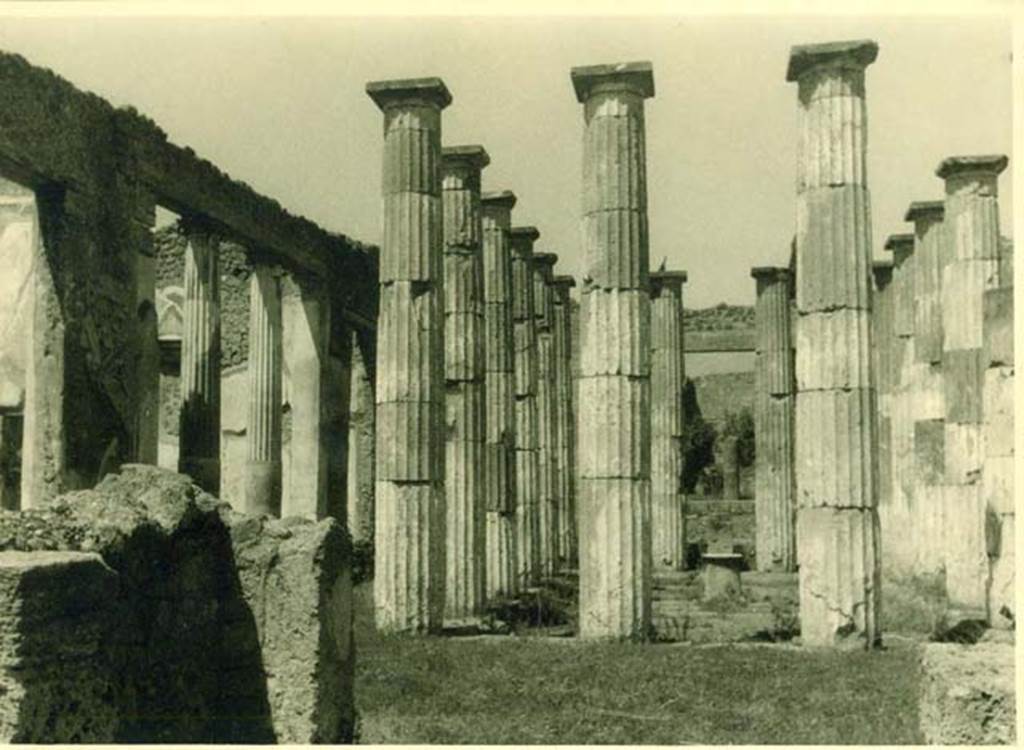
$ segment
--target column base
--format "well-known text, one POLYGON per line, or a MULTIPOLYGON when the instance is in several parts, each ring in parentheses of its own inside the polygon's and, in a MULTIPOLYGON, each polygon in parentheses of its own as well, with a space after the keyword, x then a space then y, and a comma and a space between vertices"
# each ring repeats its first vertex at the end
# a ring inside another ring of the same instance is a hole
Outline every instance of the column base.
POLYGON ((179 462, 179 473, 187 475, 201 488, 212 495, 219 496, 220 490, 220 462, 218 458, 208 458, 183 456, 179 462))
POLYGON ((247 461, 246 466, 245 489, 245 512, 251 515, 281 517, 282 500, 281 496, 282 480, 281 462, 277 461, 247 461))

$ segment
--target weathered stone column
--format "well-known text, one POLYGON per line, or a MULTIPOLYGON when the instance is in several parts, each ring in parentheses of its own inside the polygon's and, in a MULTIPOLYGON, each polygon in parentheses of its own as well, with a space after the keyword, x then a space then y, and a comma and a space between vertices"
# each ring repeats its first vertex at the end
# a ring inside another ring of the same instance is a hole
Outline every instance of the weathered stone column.
POLYGON ((886 573, 905 576, 912 574, 920 530, 915 524, 914 483, 914 395, 912 381, 914 358, 914 293, 915 279, 914 235, 910 234, 893 234, 886 239, 885 250, 893 253, 892 278, 890 287, 892 334, 888 349, 892 368, 889 398, 891 470, 892 491, 885 497, 890 503, 879 507, 886 573))
POLYGON ((511 224, 510 214, 517 197, 510 191, 483 194, 481 199, 483 236, 485 354, 485 445, 486 563, 486 599, 514 595, 517 590, 516 484, 515 389, 512 307, 513 296, 511 259, 508 234, 511 224))
POLYGON ((790 572, 796 570, 794 474, 794 382, 790 305, 792 278, 788 268, 756 267, 750 271, 756 282, 755 318, 756 322, 755 409, 755 485, 756 557, 758 570, 790 572))
POLYGON ((246 466, 245 512, 255 515, 281 516, 281 417, 282 395, 282 318, 279 280, 271 268, 256 265, 250 277, 248 360, 248 417, 247 426, 248 462, 246 466))
POLYGON ((910 414, 912 434, 912 459, 910 463, 913 487, 914 511, 911 523, 917 534, 912 569, 915 574, 939 574, 943 560, 942 535, 942 488, 944 472, 944 419, 945 413, 942 374, 941 278, 943 261, 943 221, 944 207, 942 201, 912 202, 904 219, 914 223, 913 288, 913 361, 910 367, 910 414))
POLYGON ((153 227, 155 223, 155 204, 152 196, 142 191, 137 198, 131 221, 131 241, 137 250, 135 261, 137 332, 134 384, 136 393, 135 398, 136 422, 131 438, 133 443, 131 453, 135 462, 156 465, 158 460, 160 409, 160 356, 156 302, 156 261, 153 243, 153 227))
POLYGON ((864 69, 877 58, 877 45, 869 40, 796 46, 792 49, 786 78, 799 84, 796 273, 797 332, 795 429, 796 433, 797 551, 800 579, 801 636, 805 645, 829 646, 858 641, 869 647, 880 643, 880 548, 874 452, 875 391, 871 369, 871 224, 866 172, 866 112, 864 96, 864 69))
POLYGON ((557 429, 558 473, 558 502, 556 525, 558 530, 557 547, 558 564, 562 567, 575 567, 577 560, 576 552, 577 544, 575 490, 575 422, 574 393, 571 359, 572 352, 571 307, 570 289, 576 285, 573 277, 565 275, 555 275, 552 280, 554 296, 554 339, 556 380, 555 393, 555 402, 557 429))
POLYGON ((682 402, 685 379, 683 315, 683 286, 687 280, 686 271, 663 271, 650 274, 651 324, 651 487, 652 556, 654 564, 681 570, 685 563, 685 499, 682 487, 684 462, 683 445, 686 414, 682 402))
POLYGON ((445 619, 458 620, 478 614, 483 604, 486 555, 484 488, 484 415, 484 309, 480 195, 481 171, 490 161, 482 146, 445 147, 442 152, 442 196, 444 227, 446 436, 445 479, 447 518, 445 619))
POLYGON ((956 616, 986 619, 990 570, 986 542, 986 516, 981 477, 985 452, 983 441, 983 386, 987 364, 984 360, 983 317, 985 291, 999 286, 999 260, 998 177, 1008 164, 1006 156, 964 156, 946 158, 937 169, 937 175, 945 181, 944 220, 948 260, 943 269, 941 300, 943 337, 942 368, 944 384, 945 418, 945 452, 944 527, 946 587, 949 603, 956 616))
POLYGON ((583 197, 582 220, 585 272, 580 311, 581 339, 578 429, 578 488, 580 548, 580 636, 646 638, 651 624, 651 509, 650 316, 644 100, 654 95, 654 78, 649 62, 573 68, 571 76, 577 98, 584 106, 583 197))
POLYGON ((554 574, 557 560, 558 518, 557 509, 560 503, 558 479, 558 434, 556 389, 557 385, 557 359, 555 350, 554 313, 553 268, 558 258, 555 253, 534 254, 532 264, 534 287, 534 317, 537 339, 537 374, 538 463, 539 495, 538 515, 541 576, 547 578, 554 574))
POLYGON ((535 227, 514 227, 510 232, 512 283, 512 312, 514 347, 514 381, 516 525, 517 539, 517 589, 539 583, 541 571, 539 502, 540 498, 539 453, 539 435, 537 401, 538 380, 536 323, 534 315, 535 304, 532 266, 533 244, 540 236, 535 227))
POLYGON ((890 405, 893 379, 893 365, 891 359, 893 344, 892 298, 893 294, 893 264, 890 260, 872 261, 873 291, 871 322, 872 352, 872 369, 875 374, 877 408, 875 413, 876 435, 878 509, 883 532, 885 528, 884 512, 891 506, 892 490, 891 409, 890 405))
POLYGON ((350 346, 350 383, 347 449, 346 495, 348 528, 354 544, 366 544, 374 539, 375 474, 375 421, 372 334, 352 331, 350 346))
POLYGON ((344 388, 347 384, 329 382, 326 371, 330 332, 330 303, 326 284, 315 280, 291 275, 282 278, 283 359, 289 374, 288 400, 290 413, 290 429, 288 453, 288 470, 282 493, 282 516, 302 516, 316 521, 329 515, 328 498, 329 454, 326 443, 325 406, 327 387, 344 388))
POLYGON ((53 274, 41 236, 40 221, 44 207, 31 189, 0 178, 0 265, 4 269, 0 279, 0 315, 7 324, 0 328, 0 369, 0 405, 5 409, 3 445, 8 491, 4 492, 4 508, 14 510, 39 507, 62 490, 65 471, 64 427, 64 331, 62 307, 58 299, 53 274))
POLYGON ((984 292, 984 330, 986 368, 984 386, 984 434, 985 454, 983 470, 983 486, 986 511, 990 519, 989 555, 992 562, 989 595, 989 621, 994 627, 1013 628, 1016 614, 1015 594, 1014 396, 1013 286, 1006 286, 984 292))
POLYGON ((444 391, 442 221, 440 178, 441 111, 451 102, 450 94, 440 78, 374 82, 365 88, 384 114, 383 200, 384 229, 379 261, 380 296, 377 333, 375 563, 374 596, 377 627, 384 631, 435 631, 441 628, 445 598, 444 391))
POLYGON ((184 315, 181 352, 181 406, 179 436, 179 471, 192 477, 195 482, 211 494, 220 494, 220 403, 221 351, 219 301, 218 237, 206 227, 190 222, 187 227, 188 239, 185 252, 184 315))

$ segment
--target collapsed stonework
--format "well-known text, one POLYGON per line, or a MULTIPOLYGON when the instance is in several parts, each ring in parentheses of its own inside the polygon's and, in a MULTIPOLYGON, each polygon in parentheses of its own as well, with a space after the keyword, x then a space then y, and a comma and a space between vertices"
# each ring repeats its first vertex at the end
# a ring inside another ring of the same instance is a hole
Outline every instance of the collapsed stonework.
POLYGON ((292 517, 281 521, 238 514, 181 475, 148 466, 130 465, 92 489, 61 495, 43 508, 0 515, 0 666, 0 734, 5 742, 162 742, 333 743, 351 740, 353 725, 352 674, 354 657, 348 537, 332 519, 314 522, 292 517))

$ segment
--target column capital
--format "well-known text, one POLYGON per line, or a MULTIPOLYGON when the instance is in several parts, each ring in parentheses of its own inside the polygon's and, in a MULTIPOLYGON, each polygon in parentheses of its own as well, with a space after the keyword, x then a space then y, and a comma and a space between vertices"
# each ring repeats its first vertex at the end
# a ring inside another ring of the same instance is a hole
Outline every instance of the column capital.
POLYGON ((491 191, 482 193, 481 198, 481 204, 484 209, 491 208, 505 208, 511 210, 516 204, 517 198, 514 192, 510 190, 502 190, 500 191, 491 191))
POLYGON ((789 267, 763 266, 757 266, 750 269, 750 277, 760 280, 770 281, 778 279, 790 280, 792 274, 789 267))
POLYGON ((916 201, 912 202, 905 213, 904 220, 910 222, 916 223, 942 221, 944 217, 944 202, 940 200, 932 201, 916 201))
POLYGON ((871 40, 854 40, 792 46, 786 76, 787 82, 798 81, 804 74, 821 65, 836 65, 848 67, 864 68, 875 61, 878 51, 878 44, 871 40))
POLYGON ((546 266, 552 268, 554 267, 558 260, 558 255, 554 253, 537 253, 533 255, 533 262, 539 266, 546 266))
POLYGON ((396 107, 423 104, 435 106, 440 110, 448 106, 452 100, 451 94, 442 80, 437 77, 410 79, 396 79, 368 82, 365 88, 367 94, 381 110, 396 107))
POLYGON ((645 98, 653 97, 655 92, 652 64, 647 61, 572 67, 571 78, 577 100, 582 103, 588 100, 593 94, 609 90, 626 90, 645 98))
POLYGON ((688 278, 687 272, 683 270, 677 271, 655 271, 649 273, 649 282, 652 293, 666 288, 681 290, 682 286, 687 282, 688 278))
POLYGON ((512 227, 509 231, 510 238, 514 244, 525 245, 532 247, 532 243, 536 241, 540 236, 540 232, 533 226, 520 226, 516 227, 512 227))
POLYGON ((570 275, 554 275, 551 281, 552 286, 567 290, 576 286, 576 283, 574 277, 570 275))
POLYGON ((945 158, 936 169, 936 174, 939 178, 945 179, 969 173, 996 176, 1001 173, 1006 167, 1008 163, 1008 157, 1004 155, 969 155, 965 156, 953 156, 945 158))
POLYGON ((490 158, 483 145, 468 145, 447 146, 442 148, 442 167, 460 167, 481 170, 490 163, 490 158))
POLYGON ((906 258, 913 254, 914 249, 915 235, 908 233, 890 234, 884 245, 884 249, 893 253, 893 267, 898 268, 906 258))
POLYGON ((871 269, 875 282, 876 288, 880 290, 885 288, 890 282, 892 277, 893 265, 892 261, 887 259, 883 260, 876 260, 872 262, 871 269))

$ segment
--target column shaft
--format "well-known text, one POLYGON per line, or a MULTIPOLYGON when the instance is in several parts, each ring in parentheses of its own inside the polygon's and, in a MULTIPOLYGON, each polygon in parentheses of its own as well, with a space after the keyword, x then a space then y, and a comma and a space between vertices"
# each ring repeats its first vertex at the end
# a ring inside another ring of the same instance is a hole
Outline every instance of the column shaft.
POLYGON ((880 519, 887 574, 912 575, 922 530, 916 522, 918 516, 915 495, 914 413, 915 407, 915 315, 916 259, 913 234, 899 234, 888 237, 885 248, 893 254, 892 279, 890 288, 891 312, 891 338, 889 343, 891 374, 889 401, 890 420, 891 488, 886 497, 889 503, 879 508, 880 519))
POLYGON ((583 228, 586 283, 582 290, 579 404, 587 406, 578 411, 578 482, 580 548, 580 636, 647 638, 651 621, 651 414, 650 387, 651 359, 644 114, 644 100, 654 94, 653 74, 649 62, 574 68, 571 75, 578 100, 584 105, 583 228))
POLYGON ((576 559, 576 513, 574 493, 575 475, 574 420, 575 416, 573 379, 571 369, 571 355, 572 345, 570 288, 576 284, 571 276, 555 276, 553 280, 554 302, 555 405, 557 429, 557 468, 558 502, 556 514, 558 564, 562 567, 574 567, 576 559))
POLYGON ((912 422, 910 469, 913 487, 914 511, 910 524, 917 531, 911 570, 916 574, 938 575, 943 565, 942 526, 944 455, 944 419, 945 413, 942 370, 941 280, 943 261, 943 203, 938 201, 912 203, 904 219, 914 222, 913 302, 914 310, 914 359, 911 369, 909 398, 912 404, 910 418, 912 422))
POLYGON ((486 574, 486 598, 514 595, 517 591, 516 476, 515 397, 512 304, 513 292, 511 258, 508 232, 511 224, 510 213, 516 202, 515 194, 506 191, 482 196, 485 343, 485 436, 486 574))
POLYGON ((445 619, 458 620, 477 615, 483 606, 486 556, 484 434, 484 312, 480 193, 481 170, 490 162, 485 150, 477 145, 443 148, 442 169, 442 195, 444 223, 446 435, 445 477, 447 525, 446 596, 445 619))
POLYGON ((179 471, 192 477, 194 481, 210 493, 220 494, 220 406, 221 350, 219 302, 218 238, 205 228, 190 225, 185 253, 184 314, 181 351, 181 405, 179 439, 179 471))
POLYGON ((985 381, 984 386, 984 443, 983 488, 986 511, 989 521, 988 550, 991 563, 991 581, 988 594, 989 621, 995 627, 1013 629, 1016 609, 1015 597, 1014 395, 1013 320, 1013 286, 1005 286, 984 292, 985 381))
POLYGON ((368 339, 368 335, 352 331, 350 346, 350 384, 347 447, 346 497, 347 501, 347 521, 349 530, 354 544, 366 544, 374 539, 374 480, 375 426, 374 389, 372 373, 372 343, 368 339))
POLYGON ((999 261, 998 176, 1008 163, 1005 156, 953 157, 944 160, 936 172, 945 182, 944 222, 946 243, 941 296, 943 340, 942 361, 945 416, 945 447, 944 530, 946 594, 955 616, 987 619, 990 570, 986 529, 987 514, 982 477, 985 456, 983 394, 987 364, 984 360, 984 293, 999 286, 999 261))
POLYGON ((871 365, 870 208, 866 176, 866 113, 864 97, 864 69, 878 54, 874 42, 846 42, 793 47, 786 80, 799 82, 796 271, 797 330, 795 427, 796 433, 797 551, 800 579, 801 636, 806 645, 838 645, 846 641, 872 647, 880 642, 880 550, 875 467, 875 396, 871 365))
POLYGON ((250 277, 248 374, 248 412, 247 429, 248 461, 246 468, 245 511, 255 515, 281 516, 281 418, 282 390, 282 319, 279 280, 270 268, 257 265, 250 277))
POLYGON ((514 347, 514 369, 515 467, 517 555, 517 588, 539 584, 541 572, 540 521, 539 429, 537 403, 538 379, 538 356, 532 264, 533 244, 540 234, 534 227, 518 227, 511 230, 512 308, 514 347))
POLYGON ((145 195, 136 207, 132 222, 132 240, 137 248, 135 273, 136 277, 137 349, 135 366, 136 410, 136 423, 134 427, 132 453, 135 462, 157 465, 158 456, 160 409, 160 357, 156 303, 156 262, 152 233, 155 220, 155 205, 151 196, 145 195))
POLYGON ((384 112, 384 157, 383 180, 384 235, 380 255, 376 382, 375 557, 374 597, 377 628, 383 631, 436 631, 441 627, 445 600, 445 549, 446 515, 444 487, 444 316, 440 172, 441 110, 450 103, 450 95, 439 78, 369 83, 366 91, 384 112))
POLYGON ((288 398, 290 419, 287 469, 282 495, 282 516, 302 516, 317 521, 332 513, 328 507, 329 457, 325 419, 325 403, 328 385, 343 391, 347 384, 327 382, 326 371, 330 331, 330 306, 326 288, 314 280, 290 276, 282 279, 285 292, 282 302, 282 315, 285 334, 283 342, 283 357, 289 376, 288 398))
POLYGON ((685 563, 685 529, 684 496, 682 488, 685 416, 682 399, 685 382, 683 314, 683 285, 686 280, 685 272, 651 273, 651 497, 652 555, 654 564, 681 570, 685 563))
POLYGON ((755 376, 755 449, 756 557, 758 570, 774 570, 790 572, 796 569, 794 474, 794 382, 790 304, 791 276, 787 268, 757 268, 752 271, 756 284, 755 314, 757 333, 755 376))
POLYGON ((556 568, 559 531, 558 522, 558 507, 560 503, 558 475, 559 469, 557 398, 556 392, 558 363, 555 347, 553 269, 558 255, 545 253, 535 255, 532 263, 534 286, 535 312, 534 317, 537 333, 537 356, 538 471, 540 490, 538 515, 541 575, 546 578, 553 575, 556 568))
POLYGON ((872 353, 872 369, 875 374, 877 397, 877 407, 875 421, 877 438, 876 443, 878 502, 881 532, 885 535, 890 525, 886 515, 891 507, 893 494, 892 413, 891 405, 894 379, 892 358, 894 336, 892 315, 894 287, 892 283, 893 275, 893 262, 886 260, 872 263, 873 283, 873 298, 871 319, 872 353))

